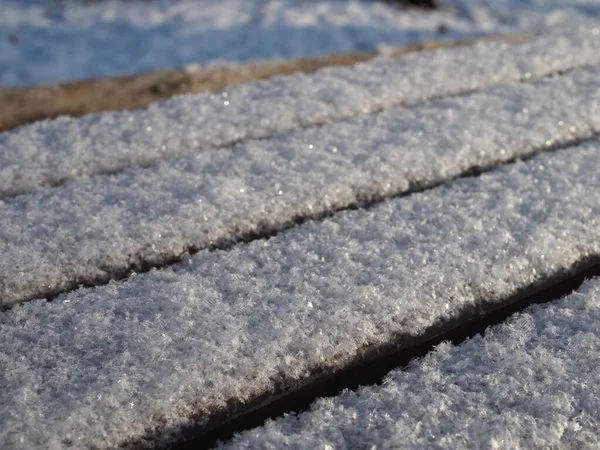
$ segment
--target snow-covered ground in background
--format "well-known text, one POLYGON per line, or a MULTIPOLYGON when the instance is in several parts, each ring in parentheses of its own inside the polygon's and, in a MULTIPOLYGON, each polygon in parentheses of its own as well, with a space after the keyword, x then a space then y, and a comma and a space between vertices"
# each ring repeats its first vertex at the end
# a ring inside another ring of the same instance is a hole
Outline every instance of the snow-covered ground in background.
POLYGON ((0 0, 0 85, 16 85, 90 78, 137 72, 160 68, 181 68, 189 65, 283 58, 294 58, 360 50, 372 50, 392 45, 401 45, 425 39, 451 39, 487 34, 508 33, 522 30, 533 31, 549 27, 597 20, 600 13, 600 0, 582 0, 526 1, 444 0, 447 8, 434 12, 403 8, 372 0, 105 0, 92 2, 79 0, 0 0))
POLYGON ((518 29, 536 32, 559 26, 571 26, 581 22, 596 21, 600 20, 600 1, 596 0, 442 0, 446 5, 450 5, 459 15, 486 30, 503 30, 518 29))
POLYGON ((204 64, 216 61, 242 61, 281 58, 293 58, 357 50, 373 50, 380 44, 403 44, 422 39, 437 37, 437 27, 443 23, 450 27, 455 35, 470 33, 472 27, 464 21, 445 14, 428 15, 416 12, 408 13, 378 2, 327 0, 229 0, 117 1, 99 2, 91 6, 72 2, 63 7, 45 2, 3 0, 0 4, 0 84, 22 84, 94 77, 136 72, 157 68, 178 68, 190 64, 204 64))

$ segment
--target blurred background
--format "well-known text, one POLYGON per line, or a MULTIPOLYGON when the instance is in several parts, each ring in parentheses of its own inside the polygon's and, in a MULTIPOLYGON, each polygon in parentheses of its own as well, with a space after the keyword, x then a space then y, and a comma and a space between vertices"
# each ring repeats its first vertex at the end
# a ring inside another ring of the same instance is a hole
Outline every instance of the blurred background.
POLYGON ((480 36, 530 32, 534 33, 548 27, 570 26, 576 23, 597 20, 600 13, 600 0, 233 0, 0 0, 0 86, 17 86, 78 80, 144 72, 159 69, 193 69, 254 61, 300 58, 359 51, 382 51, 391 46, 401 46, 425 40, 453 40, 480 36))

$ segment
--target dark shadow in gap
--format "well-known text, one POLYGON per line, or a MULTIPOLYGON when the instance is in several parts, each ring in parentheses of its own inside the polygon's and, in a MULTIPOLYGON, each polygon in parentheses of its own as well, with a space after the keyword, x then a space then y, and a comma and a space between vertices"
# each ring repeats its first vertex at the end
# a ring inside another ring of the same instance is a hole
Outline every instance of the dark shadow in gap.
POLYGON ((438 0, 382 0, 386 3, 403 7, 412 7, 424 9, 428 9, 432 10, 435 9, 439 9, 440 6, 438 0))

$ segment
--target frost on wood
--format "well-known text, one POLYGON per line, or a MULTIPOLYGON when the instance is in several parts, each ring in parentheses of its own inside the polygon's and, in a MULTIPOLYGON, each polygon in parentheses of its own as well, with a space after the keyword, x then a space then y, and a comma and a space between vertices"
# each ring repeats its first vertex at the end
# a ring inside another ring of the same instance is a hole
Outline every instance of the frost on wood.
POLYGON ((111 176, 94 177, 0 202, 0 243, 4 257, 0 261, 0 306, 9 306, 20 301, 70 289, 81 283, 101 282, 144 264, 165 264, 191 248, 202 249, 217 243, 230 242, 249 233, 281 228, 299 217, 312 217, 358 203, 406 192, 415 186, 425 186, 441 182, 476 167, 491 166, 559 144, 588 137, 600 128, 600 69, 594 68, 528 84, 517 83, 499 86, 456 98, 442 99, 411 109, 401 108, 262 141, 252 141, 233 147, 168 160, 149 168, 136 168, 111 176))
POLYGON ((167 157, 202 151, 252 138, 263 138, 304 127, 337 121, 356 115, 421 102, 427 98, 445 96, 478 89, 504 82, 539 78, 549 74, 600 63, 600 35, 594 33, 597 29, 582 29, 540 37, 524 43, 512 44, 489 43, 461 49, 448 49, 411 55, 396 59, 380 59, 351 68, 332 68, 310 75, 297 75, 242 85, 222 93, 185 96, 154 105, 143 111, 109 113, 76 119, 63 118, 37 123, 0 135, 0 198, 31 191, 46 185, 52 185, 86 175, 112 172, 128 167, 148 164, 167 157))
POLYGON ((382 203, 372 208, 339 213, 326 220, 307 223, 267 239, 233 247, 228 251, 201 252, 183 264, 91 289, 82 289, 56 298, 53 302, 33 301, 0 313, 2 340, 0 354, 0 448, 63 448, 68 440, 82 447, 115 447, 121 442, 142 437, 150 430, 176 432, 193 417, 200 421, 216 412, 226 410, 228 399, 248 400, 275 390, 282 377, 290 381, 302 381, 314 370, 336 369, 353 360, 356 354, 369 345, 384 345, 398 335, 417 337, 481 303, 498 306, 515 292, 551 277, 600 252, 600 180, 597 169, 600 163, 600 144, 594 143, 540 156, 473 178, 463 179, 429 191, 382 203))
POLYGON ((220 449, 288 448, 303 449, 401 448, 406 449, 448 448, 597 448, 600 443, 600 371, 600 279, 595 279, 583 285, 578 291, 559 301, 529 308, 506 323, 486 330, 485 337, 478 336, 459 346, 444 343, 421 360, 414 361, 407 369, 392 371, 380 386, 360 388, 358 392, 347 391, 336 397, 316 401, 309 412, 269 421, 263 426, 240 434, 220 449))

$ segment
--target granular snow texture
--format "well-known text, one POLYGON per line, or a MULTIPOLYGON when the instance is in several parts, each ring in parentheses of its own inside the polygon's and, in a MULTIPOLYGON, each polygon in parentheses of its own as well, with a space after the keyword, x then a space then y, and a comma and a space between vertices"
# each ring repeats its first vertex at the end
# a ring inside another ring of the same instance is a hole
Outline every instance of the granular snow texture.
POLYGON ((516 80, 529 80, 555 73, 600 63, 600 35, 597 28, 583 28, 536 38, 529 42, 513 44, 490 43, 464 48, 414 54, 396 59, 383 58, 349 68, 330 68, 308 76, 302 74, 241 85, 222 93, 184 96, 150 106, 147 110, 109 113, 76 119, 64 118, 37 123, 0 135, 0 198, 35 190, 41 186, 53 185, 85 175, 114 172, 127 167, 150 164, 160 159, 224 146, 250 138, 263 138, 305 127, 338 121, 352 116, 421 102, 425 99, 462 93, 516 80))
POLYGON ((230 242, 249 233, 281 229, 298 218, 309 218, 360 203, 408 192, 415 186, 429 186, 457 176, 475 167, 488 167, 559 144, 589 137, 600 129, 600 68, 591 68, 536 82, 502 85, 457 98, 441 99, 410 109, 398 108, 375 115, 358 118, 263 141, 249 141, 234 147, 170 159, 152 167, 131 169, 112 176, 92 177, 0 202, 0 243, 4 257, 0 261, 0 306, 6 307, 21 301, 122 275, 145 264, 160 265, 178 258, 190 248, 203 249, 217 243, 230 242))
POLYGON ((429 449, 436 448, 453 449, 476 448, 487 449, 544 448, 579 449, 600 447, 600 278, 585 283, 579 290, 563 299, 546 304, 533 306, 505 323, 488 329, 484 337, 478 336, 458 346, 443 343, 421 360, 413 361, 406 370, 393 370, 380 386, 364 387, 355 392, 347 391, 336 397, 316 401, 310 412, 269 421, 264 426, 242 433, 220 449, 357 449, 376 448, 429 449))
POLYGON ((499 306, 514 293, 571 269, 574 264, 600 254, 600 181, 600 143, 594 142, 512 164, 481 176, 463 179, 428 191, 388 201, 371 208, 342 212, 328 219, 306 223, 270 238, 236 246, 227 251, 201 252, 180 265, 131 277, 127 280, 59 296, 53 302, 31 301, 0 313, 0 405, 0 447, 7 449, 60 449, 72 443, 77 447, 109 448, 152 431, 159 432, 156 442, 164 444, 171 433, 193 422, 200 425, 210 415, 227 410, 227 400, 248 401, 264 393, 274 392, 282 379, 300 382, 316 371, 337 369, 353 361, 365 347, 386 345, 399 336, 422 337, 472 308, 499 306))

